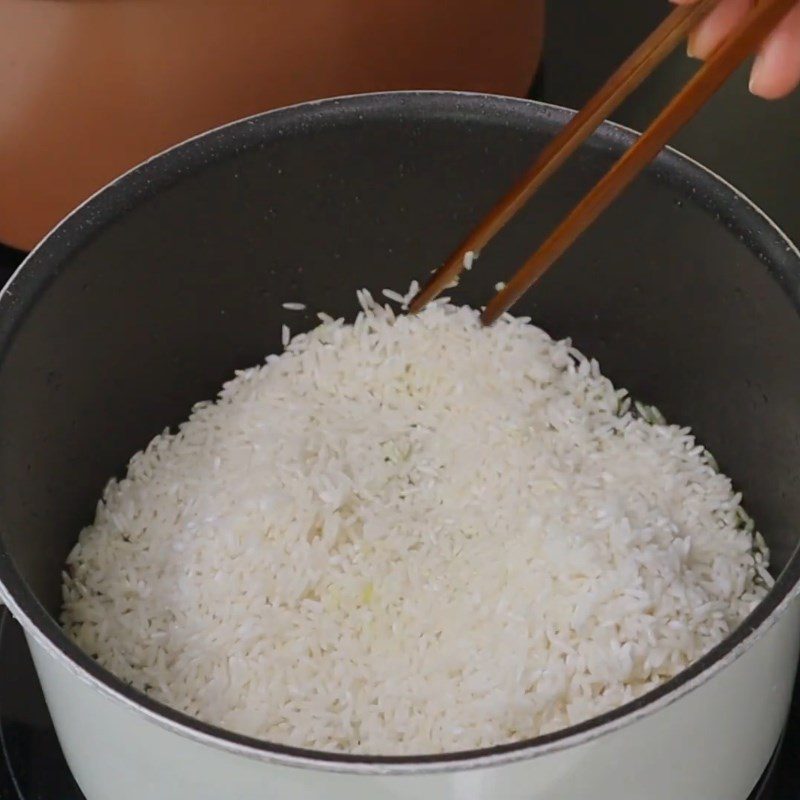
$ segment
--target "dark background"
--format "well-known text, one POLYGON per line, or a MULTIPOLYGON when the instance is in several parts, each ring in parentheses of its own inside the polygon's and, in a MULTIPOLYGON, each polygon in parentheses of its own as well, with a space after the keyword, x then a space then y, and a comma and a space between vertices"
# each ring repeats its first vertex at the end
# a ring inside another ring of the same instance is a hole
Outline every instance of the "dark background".
MULTIPOLYGON (((746 70, 741 70, 676 138, 674 145, 721 175, 763 208, 795 241, 800 241, 800 200, 797 195, 800 175, 800 91, 785 101, 768 103, 748 96, 746 70)), ((534 97, 564 106, 579 107, 624 58, 663 17, 668 7, 665 0, 551 0, 548 11, 548 28, 542 72, 534 88, 534 97)), ((678 52, 614 115, 614 120, 638 129, 643 129, 696 68, 694 63, 678 52)), ((777 776, 775 800, 800 800, 800 700, 795 706, 777 776)), ((22 255, 0 247, 0 283, 4 282, 22 255)), ((10 800, 17 797, 0 762, 0 800, 10 800)), ((32 768, 47 771, 55 765, 43 753, 32 768)), ((59 800, 67 798, 63 788, 55 791, 59 800)), ((52 800, 48 796, 37 794, 37 800, 52 800)), ((7 662, 0 669, 14 668, 7 662)))

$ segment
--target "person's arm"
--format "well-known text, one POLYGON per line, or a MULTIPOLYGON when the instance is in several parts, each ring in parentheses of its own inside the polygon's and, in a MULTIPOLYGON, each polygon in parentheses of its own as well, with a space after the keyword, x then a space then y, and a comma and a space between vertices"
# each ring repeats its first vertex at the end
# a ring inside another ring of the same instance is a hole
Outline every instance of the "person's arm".
MULTIPOLYGON (((750 82, 750 92, 767 99, 777 99, 788 94, 800 85, 800 2, 764 42, 753 66, 750 82)), ((757 0, 720 0, 719 4, 690 36, 688 50, 689 56, 705 59, 717 45, 749 11, 757 0)), ((696 0, 672 0, 677 3, 690 3, 696 0)))

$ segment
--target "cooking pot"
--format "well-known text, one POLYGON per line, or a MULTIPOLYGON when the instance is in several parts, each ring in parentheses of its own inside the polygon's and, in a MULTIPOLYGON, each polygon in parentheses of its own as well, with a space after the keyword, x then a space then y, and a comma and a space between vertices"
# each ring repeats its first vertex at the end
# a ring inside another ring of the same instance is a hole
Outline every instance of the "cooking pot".
POLYGON ((545 0, 272 0, 112 0, 4 0, 0 5, 0 220, 0 242, 28 250, 71 208, 123 171, 164 148, 207 129, 250 114, 311 99, 351 93, 403 89, 454 89, 524 96, 530 87, 541 54, 545 0))
MULTIPOLYGON (((58 625, 61 566, 105 485, 152 436, 187 417, 193 402, 210 397, 234 369, 253 365, 280 347, 282 323, 310 329, 319 310, 352 317, 356 287, 403 289, 435 267, 569 117, 569 111, 531 102, 481 95, 421 92, 361 96, 305 104, 246 119, 185 142, 124 175, 71 214, 30 255, 0 295, 0 592, 24 628, 64 753, 88 800, 261 800, 265 797, 328 800, 512 799, 517 800, 745 800, 779 740, 791 696, 800 632, 798 529, 800 514, 800 253, 763 214, 725 181, 675 151, 666 151, 516 307, 558 337, 568 336, 634 396, 657 405, 674 422, 691 425, 741 490, 771 548, 776 586, 739 629, 677 678, 622 708, 556 734, 482 750, 421 757, 372 757, 309 751, 233 735, 173 711, 122 684, 69 641, 58 625), (305 300, 308 312, 285 312, 281 303, 305 300)), ((491 246, 454 293, 457 300, 479 305, 636 135, 607 123, 491 246)))

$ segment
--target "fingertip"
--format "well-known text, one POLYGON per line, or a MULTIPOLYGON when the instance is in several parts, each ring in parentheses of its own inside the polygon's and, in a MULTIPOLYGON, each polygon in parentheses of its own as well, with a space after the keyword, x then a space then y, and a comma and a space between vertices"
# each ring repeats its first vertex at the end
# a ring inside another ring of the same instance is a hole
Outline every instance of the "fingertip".
POLYGON ((790 77, 775 76, 763 69, 758 72, 752 72, 749 83, 749 90, 751 94, 765 100, 778 100, 784 98, 800 86, 800 74, 790 77))
POLYGON ((750 10, 753 0, 721 0, 689 35, 688 55, 693 58, 706 59, 731 32, 750 10))
POLYGON ((786 96, 800 85, 800 27, 800 4, 786 16, 780 25, 767 39, 755 60, 751 72, 749 87, 752 94, 767 100, 779 99, 786 96))
POLYGON ((765 81, 763 63, 763 57, 757 56, 751 69, 748 87, 750 93, 755 96, 765 99, 772 99, 768 97, 763 93, 769 88, 769 82, 765 81))

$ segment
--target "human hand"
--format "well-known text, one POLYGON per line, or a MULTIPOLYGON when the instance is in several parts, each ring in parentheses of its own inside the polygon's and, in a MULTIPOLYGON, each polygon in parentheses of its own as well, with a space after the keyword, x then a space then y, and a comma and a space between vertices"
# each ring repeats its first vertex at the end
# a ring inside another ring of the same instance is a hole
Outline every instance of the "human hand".
MULTIPOLYGON (((750 92, 766 99, 776 99, 787 95, 800 84, 800 1, 764 42, 754 62, 750 79, 750 92)), ((758 0, 721 0, 689 37, 688 53, 691 57, 706 59, 715 48, 733 29, 758 0)), ((671 0, 680 4, 692 3, 697 0, 671 0)))

